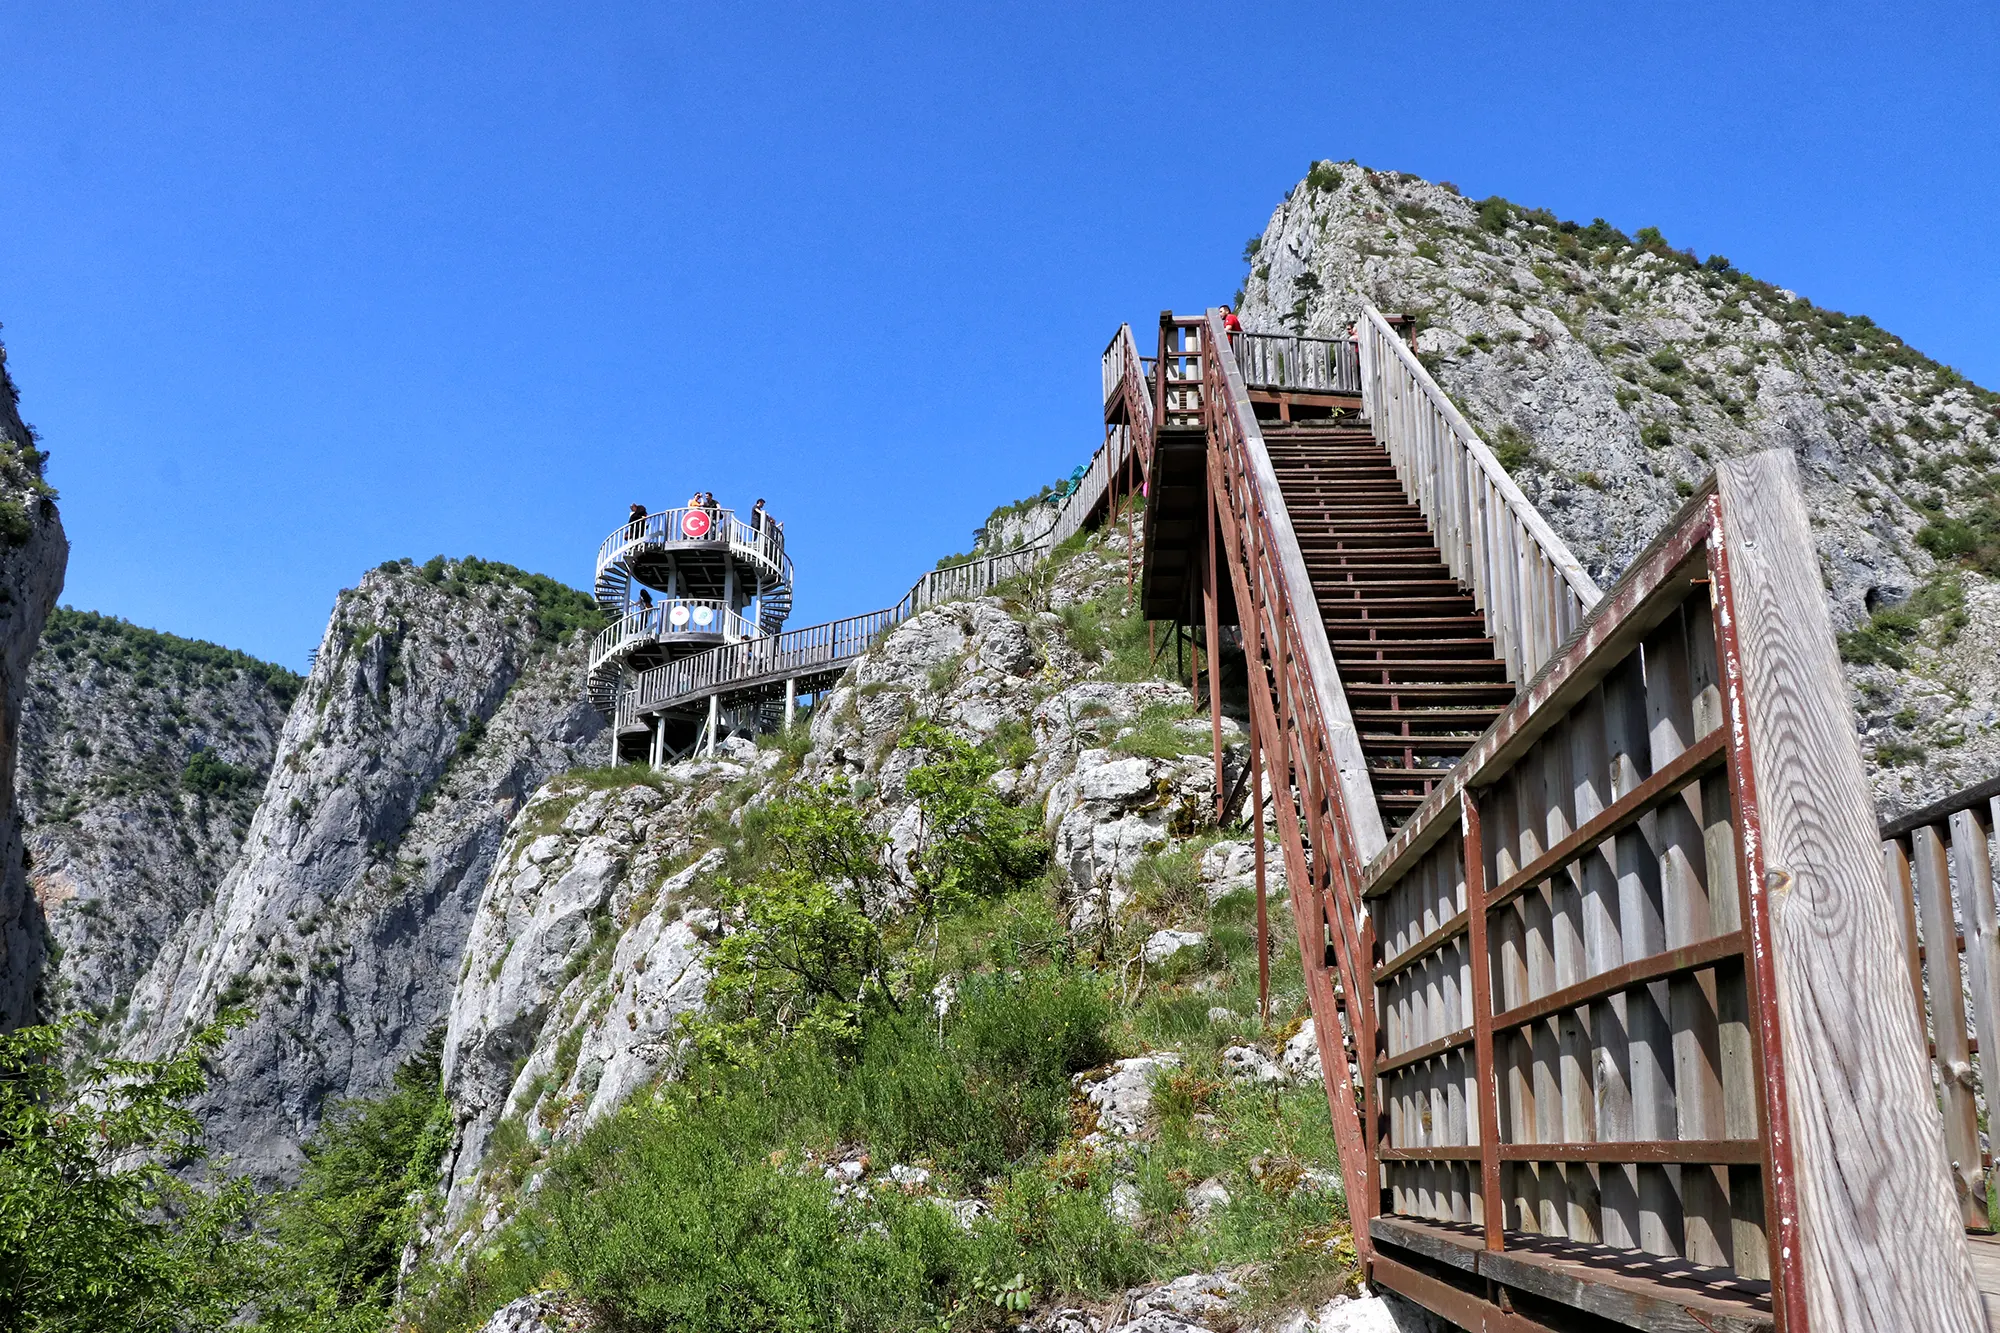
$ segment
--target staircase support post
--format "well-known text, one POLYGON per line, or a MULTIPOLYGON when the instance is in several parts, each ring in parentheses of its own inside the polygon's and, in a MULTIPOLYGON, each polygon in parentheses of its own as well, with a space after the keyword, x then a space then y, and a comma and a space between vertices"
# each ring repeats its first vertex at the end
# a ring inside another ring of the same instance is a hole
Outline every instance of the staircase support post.
POLYGON ((783 731, 788 734, 793 728, 795 721, 797 698, 797 678, 788 678, 785 682, 784 711, 783 731))
POLYGON ((655 771, 662 767, 664 744, 664 714, 656 714, 652 723, 649 751, 649 767, 655 771))
POLYGON ((1207 527, 1203 571, 1204 630, 1204 659, 1211 726, 1214 786, 1216 806, 1216 822, 1219 828, 1223 820, 1225 795, 1217 649, 1219 637, 1215 548, 1217 538, 1214 503, 1211 498, 1204 503, 1207 517, 1207 527))
POLYGON ((718 736, 719 720, 719 694, 711 694, 709 699, 704 741, 704 755, 712 758, 715 753, 718 736))
POLYGON ((1270 1015, 1269 996, 1270 949, 1267 903, 1267 880, 1266 853, 1263 821, 1262 746, 1254 707, 1250 718, 1248 751, 1250 770, 1251 805, 1250 822, 1253 844, 1259 988, 1259 1014, 1261 1023, 1268 1024, 1270 1015))

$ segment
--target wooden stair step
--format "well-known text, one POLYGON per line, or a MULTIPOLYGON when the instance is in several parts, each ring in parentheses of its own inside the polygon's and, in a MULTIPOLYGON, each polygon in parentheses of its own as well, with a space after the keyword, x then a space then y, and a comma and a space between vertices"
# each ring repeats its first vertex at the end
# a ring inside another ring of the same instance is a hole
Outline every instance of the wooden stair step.
POLYGON ((1418 682, 1382 683, 1352 681, 1343 683, 1348 694, 1356 700, 1398 699, 1404 709, 1427 707, 1411 701, 1424 700, 1471 704, 1476 701, 1504 705, 1511 702, 1516 692, 1508 682, 1418 682))

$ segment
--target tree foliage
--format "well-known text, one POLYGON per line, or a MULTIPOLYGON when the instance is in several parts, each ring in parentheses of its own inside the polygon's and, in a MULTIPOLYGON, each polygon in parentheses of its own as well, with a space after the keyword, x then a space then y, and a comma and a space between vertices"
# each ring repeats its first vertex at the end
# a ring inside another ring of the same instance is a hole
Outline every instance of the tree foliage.
POLYGON ((391 1090, 380 1098, 348 1100, 332 1110, 305 1149, 306 1163, 298 1184, 272 1201, 269 1220, 270 1247, 261 1303, 264 1326, 285 1333, 367 1333, 387 1326, 396 1293, 396 1279, 404 1246, 412 1239, 453 1133, 451 1111, 441 1091, 440 1066, 444 1030, 434 1029, 419 1053, 397 1070, 391 1090))
POLYGON ((188 1333, 224 1327, 235 1318, 252 1283, 256 1253, 243 1228, 256 1199, 246 1182, 222 1182, 205 1189, 185 1183, 169 1166, 192 1167, 205 1157, 199 1121, 186 1104, 207 1086, 202 1061, 222 1040, 220 1024, 201 1030, 180 1055, 159 1063, 81 1058, 74 1021, 0 1035, 0 1326, 18 1333, 120 1333, 159 1329, 188 1333))
POLYGON ((899 1012, 913 989, 922 956, 895 945, 935 938, 941 919, 977 900, 1024 884, 1040 871, 1048 853, 1032 815, 1005 801, 990 785, 993 757, 934 724, 919 723, 900 742, 920 759, 904 780, 919 815, 893 860, 889 839, 872 830, 839 782, 781 797, 756 815, 761 854, 752 867, 717 884, 719 904, 731 924, 710 955, 709 1012, 689 1025, 704 1049, 741 1056, 766 1028, 852 1042, 867 1011, 899 1012))

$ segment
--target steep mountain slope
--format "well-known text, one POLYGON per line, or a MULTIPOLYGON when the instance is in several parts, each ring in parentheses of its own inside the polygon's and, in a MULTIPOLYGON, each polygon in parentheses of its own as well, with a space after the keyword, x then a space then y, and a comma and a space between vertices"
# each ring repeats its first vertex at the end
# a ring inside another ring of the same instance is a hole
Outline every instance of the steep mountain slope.
POLYGON ((56 958, 49 992, 55 1009, 121 1016, 132 986, 167 937, 213 894, 234 861, 269 773, 279 731, 302 682, 294 673, 237 652, 61 607, 51 614, 31 666, 22 724, 18 786, 32 864, 31 884, 45 914, 56 958))
POLYGON ((43 479, 44 454, 38 449, 35 434, 18 413, 19 393, 7 371, 4 347, 0 349, 0 1032, 32 1020, 40 1004, 46 946, 41 911, 29 888, 14 782, 28 670, 45 619, 61 592, 68 549, 52 490, 43 479))
POLYGON ((444 1016, 456 981, 461 947, 506 823, 543 781, 602 753, 603 724, 578 691, 587 634, 576 631, 595 614, 583 595, 503 566, 468 561, 386 564, 340 596, 310 674, 279 736, 270 776, 244 838, 243 853, 212 901, 191 914, 164 946, 135 989, 120 1045, 135 1056, 164 1054, 220 1010, 243 1006, 252 1012, 216 1057, 217 1076, 202 1108, 212 1133, 242 1168, 270 1178, 288 1173, 328 1099, 377 1092, 444 1016))
MULTIPOLYGON (((1007 897, 917 940, 910 959, 886 964, 908 1012, 950 1033, 968 996, 1064 969, 1110 999, 1109 1049, 1059 1083, 1053 1143, 1021 1146, 1000 1172, 967 1167, 955 1142, 902 1156, 860 1127, 759 1141, 752 1166, 718 1156, 701 1166, 718 1211, 727 1212, 744 1172, 770 1170, 828 1193, 844 1220, 795 1259, 806 1270, 857 1243, 846 1232, 888 1239, 897 1207, 926 1208, 966 1244, 994 1244, 1038 1312, 1029 1329, 1107 1328, 1121 1298, 1136 1327, 1171 1333, 1250 1327, 1385 1328, 1385 1302, 1341 1300, 1350 1280, 1316 1046, 1288 927, 1275 930, 1274 1017, 1257 1017, 1251 842, 1215 828, 1209 726, 1127 602, 1122 524, 1066 547, 995 594, 935 606, 890 631, 816 707, 805 735, 725 744, 716 759, 574 772, 552 779, 513 819, 467 940, 445 1044, 443 1085, 458 1124, 438 1201, 404 1264, 422 1296, 408 1314, 415 1329, 462 1327, 529 1281, 559 1291, 510 1304, 487 1329, 593 1328, 634 1308, 608 1292, 671 1302, 707 1290, 786 1289, 790 1262, 762 1257, 808 1203, 759 1198, 758 1233, 707 1274, 679 1273, 645 1241, 652 1209, 707 1208, 660 1196, 685 1184, 647 1185, 673 1140, 703 1133, 668 1090, 690 1059, 687 1020, 704 1014, 716 951, 759 931, 725 886, 773 875, 766 811, 801 799, 856 812, 879 845, 881 894, 911 911, 939 837, 932 730, 983 747, 975 781, 1041 830, 1046 856, 1007 897), (538 1229, 577 1215, 621 1180, 639 1196, 609 1205, 616 1218, 559 1236, 538 1229), (628 1163, 585 1188, 573 1163, 607 1156, 628 1163)), ((919 1137, 958 1120, 928 1099, 953 1098, 917 1049, 864 1075, 872 1105, 919 1137)), ((1240 775, 1243 733, 1229 723, 1229 780, 1240 775)), ((797 1112, 788 1090, 745 1118, 797 1112)), ((709 1224, 690 1218, 657 1239, 668 1247, 709 1224)), ((1041 1032, 1045 1017, 1021 1011, 1001 1024, 1041 1032)), ((1277 922, 1285 922, 1283 873, 1271 874, 1277 922)), ((838 1102, 836 1088, 815 1083, 807 1102, 838 1102)))
POLYGON ((1609 584, 1718 458, 1780 446, 1797 453, 1810 495, 1824 570, 1884 811, 1907 807, 2000 770, 2000 714, 1995 713, 2000 606, 2000 472, 1995 471, 2000 398, 1923 356, 1865 318, 1842 315, 1739 272, 1724 258, 1676 252, 1651 228, 1627 237, 1600 219, 1584 227, 1498 199, 1468 202, 1452 186, 1347 164, 1317 163, 1245 251, 1252 268, 1238 302, 1247 329, 1335 336, 1353 323, 1363 302, 1417 317, 1419 354, 1601 584, 1609 584))

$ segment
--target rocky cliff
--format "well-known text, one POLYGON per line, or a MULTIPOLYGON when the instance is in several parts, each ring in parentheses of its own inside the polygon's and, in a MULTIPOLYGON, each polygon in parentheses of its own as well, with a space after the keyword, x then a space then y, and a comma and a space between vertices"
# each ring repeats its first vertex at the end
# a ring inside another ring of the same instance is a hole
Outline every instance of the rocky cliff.
MULTIPOLYGON (((688 1037, 681 1020, 704 1005, 710 948, 742 924, 711 905, 717 876, 744 872, 745 830, 758 807, 803 791, 841 791, 884 842, 883 862, 905 894, 929 847, 911 728, 938 726, 992 756, 991 790, 1036 815, 1052 852, 1046 878, 1012 913, 1047 895, 1060 943, 1034 946, 1089 956, 1129 1005, 1131 1054, 1076 1077, 1072 1134, 1057 1151, 1073 1193, 1136 1237, 1187 1236, 1190 1253, 1230 1254, 1228 1217, 1322 1207, 1341 1190, 1332 1160, 1289 1129, 1269 1148, 1260 1126, 1324 1119, 1318 1055, 1288 934, 1281 925, 1275 1019, 1257 1019, 1250 935, 1252 843, 1216 828, 1208 718, 1192 708, 1187 684, 1157 673, 1142 621, 1126 607, 1124 531, 1116 528, 1076 542, 996 594, 932 607, 887 634, 815 708, 804 736, 725 744, 718 756, 648 772, 635 766, 564 774, 529 799, 508 830, 467 938, 445 1046, 444 1083, 458 1126, 422 1250, 452 1266, 508 1245, 503 1228, 536 1196, 559 1149, 680 1067, 688 1037), (1209 1104, 1228 1104, 1237 1135, 1224 1150, 1209 1104), (1195 1103, 1164 1107, 1162 1089, 1195 1103)), ((1339 1299, 1338 1267, 1299 1257, 1322 1276, 1272 1297, 1264 1266, 1252 1262, 1133 1287, 1122 1299, 1131 1326, 1168 1333, 1247 1327, 1342 1330, 1432 1326, 1383 1302, 1339 1299)), ((933 1200, 965 1229, 991 1218, 1006 1184, 949 1179, 929 1164, 874 1158, 855 1144, 805 1144, 806 1164, 855 1205, 878 1191, 933 1200)), ((593 1328, 590 1311, 557 1295, 509 1304, 489 1329, 593 1328)), ((1024 1327, 1075 1332, 1114 1325, 1113 1307, 1047 1306, 1024 1327)), ((942 1024, 957 994, 949 977, 923 1000, 942 1024)), ((1227 781, 1240 775, 1243 733, 1229 721, 1227 781)), ((1315 1233, 1283 1242, 1300 1257, 1328 1251, 1315 1233)), ((1271 888, 1282 924, 1285 883, 1273 846, 1271 888)))
POLYGON ((4 349, 0 349, 0 1031, 31 1021, 44 1001, 45 930, 40 907, 30 891, 21 825, 15 798, 15 779, 28 672, 45 619, 61 592, 68 548, 52 490, 43 479, 44 454, 18 412, 19 393, 7 371, 4 349))
POLYGON ((290 671, 217 646, 147 630, 107 617, 60 608, 51 613, 30 671, 22 724, 18 784, 32 870, 29 881, 45 914, 56 960, 49 995, 55 1010, 88 1012, 122 1022, 132 985, 184 919, 211 899, 235 859, 268 776, 280 729, 302 682, 290 671))
POLYGON ((386 564, 340 596, 309 675, 277 739, 270 775, 244 837, 242 854, 215 894, 166 941, 136 987, 119 1043, 132 1055, 162 1054, 223 1009, 250 1010, 216 1058, 217 1077, 202 1109, 213 1136, 243 1168, 268 1176, 285 1175, 329 1098, 377 1093, 446 1014, 473 914, 507 823, 544 781, 603 753, 603 723, 579 696, 586 636, 571 629, 590 610, 581 595, 498 565, 468 561, 386 564))
POLYGON ((1994 661, 2000 649, 1999 399, 1860 316, 1846 316, 1738 271, 1726 258, 1677 252, 1652 228, 1627 236, 1600 219, 1584 226, 1499 199, 1468 201, 1451 185, 1347 163, 1317 163, 1245 250, 1252 267, 1238 300, 1247 329, 1335 336, 1353 323, 1363 302, 1417 317, 1419 354, 1601 584, 1608 585, 1719 457, 1779 446, 1796 453, 1809 491, 1821 564, 1842 642, 1884 812, 1909 807, 2000 771, 1994 661))

